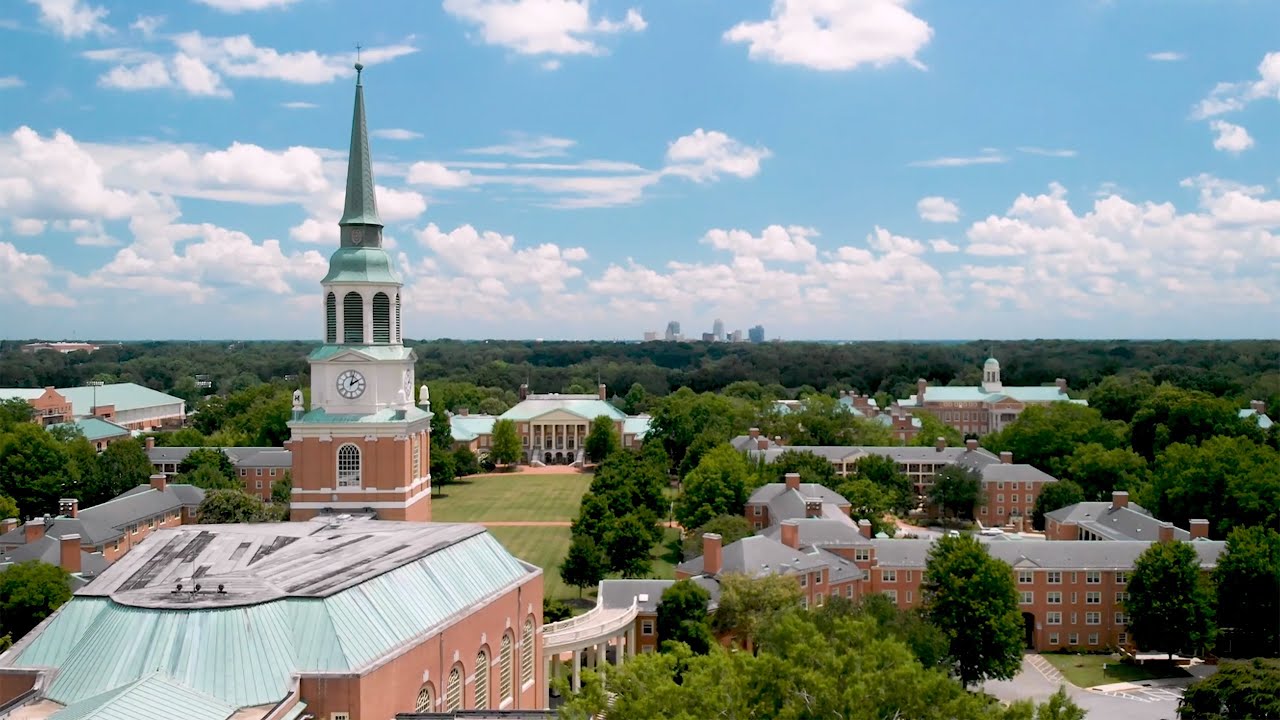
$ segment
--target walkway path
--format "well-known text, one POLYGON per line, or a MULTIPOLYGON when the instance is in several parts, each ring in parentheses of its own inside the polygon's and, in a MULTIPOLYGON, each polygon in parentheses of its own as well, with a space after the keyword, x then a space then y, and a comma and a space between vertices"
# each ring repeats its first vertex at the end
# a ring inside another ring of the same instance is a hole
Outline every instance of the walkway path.
POLYGON ((572 522, 566 521, 469 521, 488 527, 571 527, 572 522))

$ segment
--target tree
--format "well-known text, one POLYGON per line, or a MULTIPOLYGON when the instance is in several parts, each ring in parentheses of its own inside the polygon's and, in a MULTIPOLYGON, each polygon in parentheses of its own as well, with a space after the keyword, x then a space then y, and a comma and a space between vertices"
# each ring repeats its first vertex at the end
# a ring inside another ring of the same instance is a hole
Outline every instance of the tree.
POLYGON ((450 415, 446 407, 440 406, 433 412, 430 422, 430 437, 432 446, 445 449, 450 448, 453 444, 450 415))
POLYGON ((620 443, 614 420, 607 416, 602 415, 593 419, 587 436, 584 441, 584 449, 587 459, 594 463, 599 463, 620 448, 620 443))
POLYGON ((1251 660, 1226 660, 1219 663, 1217 672, 1186 687, 1178 711, 1180 720, 1259 720, 1280 717, 1280 660, 1255 658, 1251 660))
POLYGON ((953 463, 944 467, 934 475, 932 488, 929 493, 929 499, 952 517, 972 518, 975 506, 979 504, 983 497, 981 474, 975 469, 953 463))
POLYGON ((572 616, 572 609, 565 603, 554 598, 544 596, 543 601, 543 623, 552 623, 567 619, 572 616))
POLYGON ((102 493, 107 497, 93 498, 82 498, 87 505, 106 501, 140 485, 147 484, 152 473, 156 472, 141 443, 131 438, 127 438, 110 443, 98 456, 98 473, 102 486, 102 493))
POLYGON ((788 448, 778 455, 773 462, 761 466, 765 482, 784 482, 788 473, 799 473, 803 482, 819 484, 832 489, 837 485, 835 471, 830 461, 810 451, 799 451, 788 448))
POLYGON ((65 487, 74 485, 75 478, 71 475, 66 447, 55 439, 41 427, 33 423, 22 423, 12 427, 9 432, 0 436, 0 492, 12 498, 25 514, 34 515, 56 512, 65 487))
POLYGON ((10 565, 0 571, 0 636, 8 635, 15 640, 22 637, 71 598, 70 577, 66 571, 55 565, 34 560, 10 565))
POLYGON ((1150 476, 1147 460, 1128 448, 1118 448, 1108 449, 1099 443, 1088 443, 1079 446, 1063 461, 1060 476, 1074 481, 1080 486, 1085 500, 1092 501, 1110 500, 1112 491, 1121 490, 1137 495, 1147 484, 1150 476))
POLYGON ((1243 437, 1212 437, 1197 445, 1177 443, 1168 446, 1157 458, 1150 485, 1142 496, 1142 503, 1157 516, 1184 527, 1191 518, 1209 519, 1213 537, 1224 537, 1236 526, 1280 526, 1280 451, 1243 437))
POLYGON ((609 569, 620 574, 624 577, 642 577, 648 574, 652 563, 651 552, 654 541, 653 522, 646 522, 639 511, 628 514, 616 520, 606 535, 604 549, 608 559, 609 569))
POLYGON ((206 491, 213 490, 243 490, 243 485, 235 479, 231 479, 222 474, 211 464, 197 465, 194 470, 180 476, 181 482, 205 489, 206 491))
POLYGON ((958 447, 964 445, 964 436, 955 428, 944 423, 932 413, 922 409, 913 409, 911 413, 912 417, 919 419, 921 424, 918 432, 908 444, 912 446, 926 447, 934 445, 939 437, 943 438, 949 446, 958 447))
POLYGON ((706 433, 711 442, 716 444, 726 442, 738 431, 747 427, 752 413, 750 405, 744 401, 709 393, 698 394, 685 387, 658 401, 652 409, 650 428, 645 441, 662 443, 675 469, 684 467, 685 454, 698 436, 706 433))
POLYGON ((1060 480, 1056 482, 1045 483, 1037 497, 1032 517, 1033 528, 1042 532, 1045 528, 1045 514, 1084 501, 1084 495, 1079 485, 1069 480, 1060 480))
POLYGON ((288 507, 291 502, 292 479, 290 471, 285 471, 284 475, 271 483, 271 502, 281 506, 288 507))
POLYGON ((591 536, 584 534, 574 534, 566 557, 559 568, 562 580, 568 585, 579 588, 579 598, 584 588, 597 586, 607 572, 607 561, 599 546, 591 536))
POLYGON ((602 546, 611 530, 616 518, 606 497, 589 491, 583 495, 580 502, 578 515, 571 524, 571 534, 575 536, 582 535, 589 537, 595 542, 602 546))
POLYGON ((438 495, 445 485, 452 483, 455 479, 456 471, 454 455, 451 451, 437 447, 430 452, 430 470, 432 484, 438 495))
POLYGON ((192 450, 179 464, 177 468, 178 474, 181 476, 194 471, 198 467, 207 465, 227 479, 233 481, 237 479, 236 469, 228 456, 219 448, 202 447, 192 450))
POLYGON ((10 498, 0 494, 0 519, 16 518, 20 517, 18 505, 10 498))
POLYGON ((941 538, 932 548, 927 561, 922 590, 924 615, 946 635, 949 644, 948 657, 957 677, 967 687, 988 679, 1010 679, 1020 670, 1023 644, 1023 622, 1018 607, 1019 598, 1009 566, 989 555, 985 547, 971 536, 941 538))
POLYGON ((699 527, 719 515, 742 515, 746 500, 746 485, 751 473, 745 456, 726 443, 709 452, 692 472, 684 479, 682 492, 675 502, 675 516, 684 528, 699 527))
POLYGON ((678 581, 664 590, 657 608, 657 618, 656 625, 659 641, 663 643, 674 642, 685 643, 695 654, 705 654, 715 642, 708 621, 708 605, 711 596, 706 590, 687 579, 678 581))
POLYGON ((1171 386, 1161 386, 1149 397, 1134 415, 1131 425, 1131 444, 1134 450, 1147 459, 1155 459, 1158 454, 1172 444, 1200 445, 1215 436, 1246 437, 1259 442, 1263 436, 1253 420, 1241 419, 1233 403, 1204 392, 1186 390, 1171 386))
POLYGON ((1217 645, 1217 652, 1237 657, 1280 656, 1280 533, 1270 528, 1235 528, 1227 538, 1225 553, 1219 557, 1213 576, 1216 593, 1216 621, 1225 636, 1229 634, 1230 643, 1224 648, 1221 638, 1217 645))
POLYGON ((895 602, 882 593, 871 593, 864 596, 856 603, 838 595, 832 595, 817 613, 819 629, 829 628, 830 619, 842 617, 867 618, 874 620, 884 633, 906 644, 924 668, 946 668, 949 645, 947 638, 943 632, 927 621, 918 609, 900 610, 895 602))
POLYGON ((1188 543, 1173 541, 1154 543, 1138 557, 1128 584, 1129 597, 1125 604, 1128 617, 1128 629, 1140 649, 1167 653, 1171 660, 1174 653, 1186 651, 1198 653, 1211 641, 1213 631, 1211 598, 1207 583, 1202 575, 1197 551, 1188 543))
POLYGON ((703 534, 714 533, 721 536, 722 547, 754 534, 751 525, 743 516, 731 515, 721 515, 710 520, 691 532, 686 533, 682 544, 683 558, 688 559, 703 555, 703 534))
POLYGON ((1098 410, 1105 419, 1130 422, 1145 400, 1155 392, 1155 385, 1148 373, 1139 372, 1125 375, 1110 375, 1106 377, 1088 393, 1089 406, 1098 410))
POLYGON ((0 399, 0 433, 7 432, 14 426, 21 423, 28 423, 32 420, 34 409, 24 398, 15 397, 0 399))
POLYGON ((514 421, 507 419, 499 419, 494 424, 492 434, 492 445, 490 454, 498 464, 509 465, 518 462, 521 456, 521 444, 514 421))
POLYGON ((640 413, 647 409, 648 403, 648 393, 642 384, 637 382, 632 384, 628 391, 623 398, 623 405, 625 412, 632 416, 640 413))
POLYGON ((720 576, 721 595, 712 619, 712 628, 719 634, 729 634, 747 650, 753 650, 761 629, 780 615, 799 606, 803 594, 795 577, 783 575, 765 575, 754 579, 746 575, 729 573, 720 576))
POLYGON ((616 516, 624 515, 636 508, 645 508, 656 516, 666 511, 664 490, 667 484, 664 474, 653 465, 642 462, 636 454, 630 451, 619 451, 611 454, 597 467, 589 491, 605 499, 612 513, 616 516))
POLYGON ((455 477, 464 477, 472 475, 479 474, 481 470, 476 454, 470 449, 465 447, 459 447, 452 451, 454 462, 455 477))
POLYGON ((1089 407, 1067 402, 1056 402, 1048 405, 1036 405, 1028 407, 1011 423, 1002 430, 984 437, 982 445, 993 452, 1010 451, 1016 461, 1027 463, 1055 476, 1061 474, 1061 464, 1080 444, 1097 443, 1107 448, 1122 447, 1125 437, 1123 423, 1104 420, 1099 412, 1089 407))
POLYGON ((254 523, 275 521, 279 519, 279 514, 257 497, 246 493, 238 489, 215 489, 207 492, 197 511, 197 522, 202 524, 227 523, 254 523))
POLYGON ((900 469, 897 462, 887 455, 873 455, 863 456, 854 462, 851 471, 853 477, 867 480, 886 493, 889 508, 899 513, 903 513, 916 506, 916 494, 910 479, 900 469))

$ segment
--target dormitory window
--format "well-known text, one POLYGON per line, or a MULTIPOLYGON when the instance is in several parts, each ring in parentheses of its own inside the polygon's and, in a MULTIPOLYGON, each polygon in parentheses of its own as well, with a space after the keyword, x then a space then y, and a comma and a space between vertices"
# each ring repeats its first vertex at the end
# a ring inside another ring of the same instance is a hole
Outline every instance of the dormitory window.
POLYGON ((269 470, 269 474, 271 477, 275 477, 277 473, 277 469, 273 468, 269 470))
POLYGON ((1033 582, 1033 571, 1027 570, 1018 570, 1018 584, 1029 584, 1033 582))
POLYGON ((1127 584, 1127 577, 1128 573, 1124 571, 1117 571, 1115 574, 1115 583, 1123 585, 1123 584, 1127 584))
POLYGON ((870 550, 865 548, 855 549, 855 562, 867 562, 870 558, 870 550))
POLYGON ((361 460, 359 448, 351 444, 345 444, 339 448, 337 466, 337 487, 359 487, 361 483, 361 460))
POLYGON ((760 505, 757 505, 753 506, 753 515, 756 516, 760 516, 761 514, 761 507, 760 505))
POLYGON ((255 481, 255 487, 258 491, 263 489, 263 481, 259 480, 255 481))
POLYGON ((641 626, 641 631, 642 635, 649 636, 653 635, 654 631, 654 624, 652 620, 643 620, 641 626))
POLYGON ((1013 504, 1017 504, 1019 501, 1019 495, 1015 494, 1013 494, 1010 498, 1010 502, 1013 504))
POLYGON ((1046 600, 1048 604, 1061 604, 1062 600, 1062 593, 1059 591, 1051 591, 1046 594, 1046 600))
POLYGON ((1086 571, 1086 584, 1100 584, 1101 580, 1101 573, 1098 571, 1086 571))
POLYGON ((1101 592, 1092 591, 1094 592, 1086 592, 1086 604, 1090 604, 1097 605, 1101 603, 1101 592))
POLYGON ((1062 580, 1062 575, 1061 571, 1048 571, 1046 574, 1046 582, 1050 584, 1061 584, 1062 580))
POLYGON ((255 471, 255 475, 258 477, 262 477, 263 473, 263 469, 261 468, 256 468, 255 471))
POLYGON ((896 582, 896 570, 888 569, 882 569, 881 572, 881 576, 882 582, 896 582))
POLYGON ((1062 614, 1063 613, 1056 611, 1046 613, 1046 624, 1051 625, 1062 625, 1062 614))
POLYGON ((1127 645, 1127 633, 1122 632, 1117 635, 1117 641, 1118 645, 1123 646, 1127 645))
POLYGON ((424 684, 419 692, 415 704, 415 712, 422 713, 430 712, 433 705, 433 692, 430 684, 424 684))
POLYGON ((1101 613, 1096 611, 1086 612, 1086 625, 1101 625, 1101 613))
POLYGON ((489 708, 489 659, 486 651, 482 650, 477 654, 474 679, 475 709, 483 710, 489 708))
POLYGON ((1127 618, 1124 612, 1119 611, 1114 613, 1113 620, 1114 624, 1119 625, 1127 625, 1127 618))
POLYGON ((1020 596, 1020 604, 1028 605, 1034 603, 1034 593, 1031 591, 1021 591, 1020 596))
POLYGON ((462 675, 462 671, 460 667, 455 666, 449 674, 445 700, 445 710, 450 711, 461 710, 463 701, 462 675))
POLYGON ((1127 602, 1129 596, 1129 592, 1116 592, 1115 595, 1115 603, 1122 603, 1127 602))
POLYGON ((505 703, 513 698, 513 635, 509 632, 503 635, 500 658, 500 702, 505 703))
POLYGON ((1073 632, 1068 634, 1068 645, 1072 646, 1076 646, 1079 644, 1079 640, 1078 633, 1073 632))
POLYGON ((522 634, 521 677, 522 687, 533 682, 535 668, 534 659, 535 637, 534 621, 530 618, 525 621, 522 634))
POLYGON ((897 603, 897 590, 886 590, 882 592, 889 600, 895 604, 897 603))
POLYGON ((1099 644, 1099 633, 1090 633, 1088 636, 1088 645, 1095 646, 1099 644))

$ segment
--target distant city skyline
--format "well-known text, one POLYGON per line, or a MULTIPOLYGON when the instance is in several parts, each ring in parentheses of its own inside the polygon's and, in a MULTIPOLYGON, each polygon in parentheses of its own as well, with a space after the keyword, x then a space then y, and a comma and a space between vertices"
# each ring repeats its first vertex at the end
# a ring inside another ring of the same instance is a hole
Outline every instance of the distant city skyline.
POLYGON ((359 3, 288 0, 108 3, 103 0, 29 0, 0 7, 0 40, 15 61, 0 71, 0 304, 7 310, 0 334, 13 339, 318 339, 318 283, 337 244, 358 26, 378 204, 395 270, 404 280, 408 338, 635 339, 681 317, 688 337, 761 325, 786 339, 1123 338, 1267 337, 1280 325, 1279 46, 1280 3, 1183 3, 1168 7, 1116 2, 1037 3, 991 0, 983 12, 943 0, 869 0, 875 12, 844 12, 842 4, 758 0, 696 4, 611 0, 522 3, 481 0, 384 0, 375 14, 359 3))

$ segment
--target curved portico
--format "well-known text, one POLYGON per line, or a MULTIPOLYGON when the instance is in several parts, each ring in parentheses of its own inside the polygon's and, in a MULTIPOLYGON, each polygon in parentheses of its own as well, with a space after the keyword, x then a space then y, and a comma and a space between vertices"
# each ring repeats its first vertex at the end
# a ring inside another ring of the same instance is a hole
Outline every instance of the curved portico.
POLYGON ((635 656, 635 622, 641 601, 648 599, 637 595, 627 607, 608 607, 601 597, 595 607, 586 613, 560 622, 545 624, 543 628, 543 653, 546 672, 559 674, 559 664, 552 661, 567 652, 573 652, 571 686, 575 692, 581 688, 581 670, 584 650, 589 650, 587 657, 589 666, 603 668, 607 666, 607 648, 612 643, 615 647, 615 664, 621 666, 625 655, 635 656))

